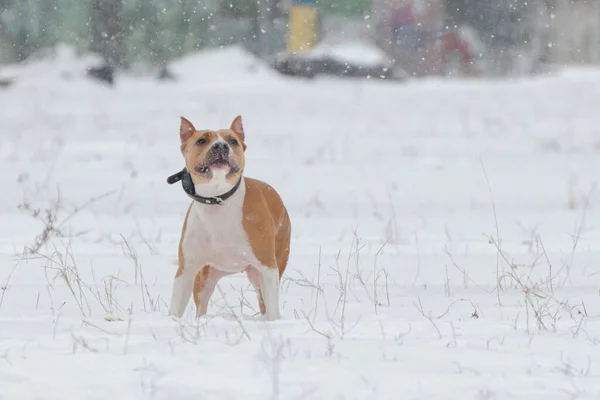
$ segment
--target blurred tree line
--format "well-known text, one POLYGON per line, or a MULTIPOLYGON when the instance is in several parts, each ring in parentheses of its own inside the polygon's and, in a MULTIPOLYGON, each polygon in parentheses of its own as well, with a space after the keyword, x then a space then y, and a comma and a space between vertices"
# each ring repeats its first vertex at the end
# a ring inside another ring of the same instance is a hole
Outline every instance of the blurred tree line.
POLYGON ((498 68, 504 68, 506 59, 519 57, 522 59, 525 54, 542 62, 563 64, 576 63, 600 63, 600 0, 445 0, 449 23, 466 24, 476 29, 482 41, 497 54, 498 68))
MULTIPOLYGON (((160 65, 175 57, 199 48, 241 43, 256 53, 266 53, 285 48, 286 22, 285 16, 291 0, 75 0, 0 0, 0 61, 22 61, 37 50, 60 42, 70 44, 102 54, 110 66, 125 67, 137 62, 145 62, 160 65)), ((319 0, 319 6, 323 13, 336 13, 350 15, 363 15, 370 11, 370 0, 319 0)))
POLYGON ((235 25, 233 19, 252 15, 256 13, 255 1, 235 0, 226 2, 218 0, 0 0, 0 59, 22 61, 37 49, 61 42, 75 45, 81 49, 88 49, 103 55, 109 65, 125 67, 139 61, 160 64, 176 56, 198 48, 228 44, 240 41, 240 36, 256 37, 256 29, 249 23, 235 25), (220 18, 231 23, 219 32, 215 27, 220 18))
MULTIPOLYGON (((37 50, 60 42, 71 44, 82 50, 90 50, 102 54, 108 64, 117 67, 126 67, 140 62, 160 66, 172 59, 195 49, 239 43, 258 54, 271 54, 285 48, 287 12, 292 0, 0 0, 0 61, 22 61, 37 50)), ((541 54, 545 45, 542 40, 548 27, 549 15, 560 5, 566 6, 587 2, 597 4, 600 0, 444 0, 449 25, 467 23, 478 31, 486 45, 505 48, 507 53, 515 43, 525 43, 541 54)), ((377 19, 377 10, 372 8, 373 0, 317 0, 322 16, 337 15, 360 20, 371 13, 377 19)), ((570 27, 559 27, 558 34, 569 31, 570 27)))

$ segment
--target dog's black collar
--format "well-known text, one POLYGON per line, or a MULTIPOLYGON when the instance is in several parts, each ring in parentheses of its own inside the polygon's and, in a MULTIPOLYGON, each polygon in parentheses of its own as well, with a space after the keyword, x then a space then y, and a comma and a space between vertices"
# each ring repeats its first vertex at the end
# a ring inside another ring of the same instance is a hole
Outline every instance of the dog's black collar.
POLYGON ((232 189, 224 194, 212 197, 204 197, 196 194, 194 184, 192 180, 191 175, 185 167, 181 171, 167 178, 167 184, 173 184, 179 181, 182 181, 182 186, 185 193, 194 200, 204 204, 217 205, 221 205, 237 191, 241 183, 241 177, 232 189))

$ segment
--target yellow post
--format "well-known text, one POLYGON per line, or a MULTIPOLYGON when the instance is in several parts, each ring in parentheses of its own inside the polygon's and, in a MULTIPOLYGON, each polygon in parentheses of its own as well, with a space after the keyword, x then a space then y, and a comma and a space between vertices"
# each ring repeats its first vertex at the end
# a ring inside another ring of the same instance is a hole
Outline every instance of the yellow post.
POLYGON ((317 20, 318 14, 315 6, 316 0, 295 0, 289 12, 289 33, 287 50, 291 53, 296 53, 304 51, 314 46, 317 40, 317 20))

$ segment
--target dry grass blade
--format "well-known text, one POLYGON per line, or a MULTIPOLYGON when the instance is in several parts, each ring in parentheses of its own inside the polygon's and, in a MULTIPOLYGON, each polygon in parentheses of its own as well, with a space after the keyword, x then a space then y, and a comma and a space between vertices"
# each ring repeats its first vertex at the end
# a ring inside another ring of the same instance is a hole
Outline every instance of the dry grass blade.
POLYGON ((33 246, 29 247, 28 250, 31 254, 37 254, 41 248, 47 244, 51 238, 56 237, 60 238, 68 236, 76 236, 86 232, 81 232, 76 235, 68 235, 62 230, 64 225, 76 215, 90 205, 103 199, 115 193, 115 191, 108 192, 91 198, 83 204, 75 207, 66 217, 59 221, 59 213, 62 207, 60 195, 60 191, 58 191, 57 199, 52 207, 42 210, 38 208, 34 208, 28 203, 23 203, 18 206, 19 209, 26 211, 35 219, 42 223, 44 227, 41 233, 35 239, 33 246))
POLYGON ((151 294, 145 280, 142 267, 139 261, 138 254, 132 247, 124 236, 120 235, 122 239, 123 251, 133 262, 135 271, 135 283, 137 284, 139 279, 140 290, 144 309, 144 312, 148 312, 149 309, 152 313, 158 311, 160 302, 158 296, 155 300, 151 294))
POLYGON ((245 336, 250 340, 251 340, 250 334, 249 334, 240 318, 230 305, 225 296, 219 284, 216 284, 217 288, 222 297, 227 309, 231 312, 242 331, 245 336))
POLYGON ((421 315, 429 321, 436 331, 438 335, 439 339, 442 339, 443 337, 441 332, 433 320, 430 314, 425 314, 420 298, 419 296, 418 299, 418 305, 414 304, 417 309, 421 315))
MULTIPOLYGON (((492 204, 496 234, 496 239, 500 242, 499 226, 498 221, 497 215, 496 206, 489 179, 485 168, 482 160, 480 160, 481 167, 484 175, 490 197, 492 204)), ((496 288, 498 305, 501 307, 500 291, 501 287, 500 282, 500 245, 497 245, 498 251, 496 257, 496 288)))
POLYGON ((7 276, 7 278, 4 285, 0 288, 1 293, 0 296, 0 309, 1 311, 2 307, 4 301, 5 295, 8 290, 12 276, 23 260, 23 258, 21 258, 14 266, 11 270, 7 276))

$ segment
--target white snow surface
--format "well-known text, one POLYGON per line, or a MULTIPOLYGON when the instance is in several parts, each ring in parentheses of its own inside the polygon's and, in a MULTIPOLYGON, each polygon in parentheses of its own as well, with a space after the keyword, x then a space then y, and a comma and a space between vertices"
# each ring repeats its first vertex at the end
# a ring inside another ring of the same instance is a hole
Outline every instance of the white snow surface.
POLYGON ((595 189, 600 171, 600 71, 570 69, 553 76, 513 80, 422 80, 405 83, 331 79, 299 80, 281 77, 262 68, 247 69, 249 57, 234 48, 189 56, 178 64, 180 81, 160 82, 145 78, 119 77, 113 89, 84 78, 78 62, 59 64, 70 74, 56 73, 58 61, 36 61, 25 67, 9 67, 19 79, 10 89, 0 90, 0 182, 3 192, 0 198, 0 399, 460 399, 600 399, 600 199, 595 189), (183 114, 199 128, 226 128, 238 113, 243 117, 248 145, 246 175, 269 182, 282 196, 293 223, 291 257, 281 285, 281 321, 266 322, 256 315, 257 300, 244 275, 225 277, 211 300, 208 316, 196 321, 192 303, 180 322, 167 316, 181 227, 189 201, 179 185, 169 186, 164 180, 183 166, 178 137, 179 117, 183 114), (35 254, 26 254, 47 227, 47 239, 35 254))

